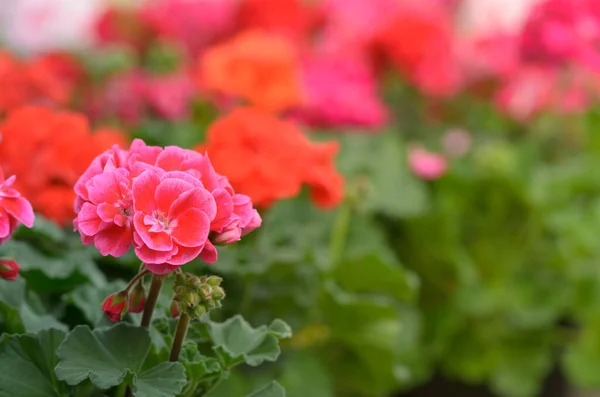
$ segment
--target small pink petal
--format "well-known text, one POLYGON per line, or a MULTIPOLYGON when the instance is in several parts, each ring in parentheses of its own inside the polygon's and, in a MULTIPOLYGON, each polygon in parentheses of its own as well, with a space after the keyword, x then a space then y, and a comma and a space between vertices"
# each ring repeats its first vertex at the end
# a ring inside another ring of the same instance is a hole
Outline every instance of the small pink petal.
POLYGON ((0 200, 0 204, 6 211, 8 213, 14 217, 26 226, 30 228, 33 226, 35 219, 34 211, 30 203, 25 199, 21 197, 15 198, 8 198, 0 200))
POLYGON ((193 185, 179 178, 167 178, 162 180, 157 187, 155 193, 155 200, 159 209, 166 214, 168 213, 171 206, 182 194, 193 189, 193 185))
POLYGON ((89 202, 83 203, 83 205, 77 217, 77 229, 84 235, 90 236, 94 236, 98 232, 100 227, 102 223, 102 219, 98 216, 97 207, 89 202))
POLYGON ((153 168, 144 171, 138 176, 133 179, 132 190, 133 191, 134 207, 135 211, 141 211, 148 214, 152 213, 158 208, 155 199, 155 191, 160 182, 160 172, 153 168))
POLYGON ((144 223, 144 218, 149 216, 137 211, 133 218, 133 221, 136 232, 143 242, 149 249, 157 251, 167 252, 173 249, 173 243, 170 235, 164 231, 158 233, 150 232, 150 227, 144 223))
POLYGON ((216 247, 209 241, 207 241, 205 245, 203 250, 199 253, 199 258, 205 262, 211 264, 216 262, 218 258, 218 253, 216 247))

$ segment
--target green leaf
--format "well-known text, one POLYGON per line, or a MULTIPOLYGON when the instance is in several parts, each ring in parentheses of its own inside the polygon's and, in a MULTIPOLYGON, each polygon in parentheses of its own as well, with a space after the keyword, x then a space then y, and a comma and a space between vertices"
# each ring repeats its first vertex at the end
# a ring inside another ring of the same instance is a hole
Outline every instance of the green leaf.
MULTIPOLYGON (((53 328, 67 331, 68 327, 50 315, 46 314, 38 314, 28 303, 26 299, 26 287, 25 282, 21 277, 13 281, 0 280, 0 311, 6 330, 12 333, 25 333, 23 332, 36 333, 43 329, 53 328)), ((30 293, 32 298, 34 293, 30 293)))
POLYGON ((283 361, 284 373, 280 380, 281 384, 285 389, 288 397, 335 397, 335 391, 332 377, 328 368, 318 357, 309 351, 306 350, 294 352, 283 361), (306 381, 310 378, 310 382, 306 381))
POLYGON ((177 362, 164 362, 138 375, 134 382, 134 396, 141 397, 171 397, 180 393, 186 383, 186 379, 184 366, 177 362))
POLYGON ((586 388, 595 388, 600 387, 600 375, 597 369, 600 364, 600 327, 600 320, 593 318, 590 322, 584 323, 576 340, 567 347, 566 353, 563 358, 563 367, 570 382, 578 386, 586 388))
POLYGON ((265 361, 275 361, 280 354, 279 339, 283 338, 287 338, 291 336, 291 329, 282 320, 276 320, 268 327, 263 325, 255 329, 238 314, 222 323, 208 322, 208 331, 214 344, 213 348, 226 367, 230 367, 244 362, 251 366, 257 366, 261 364, 265 361))
POLYGON ((369 211, 379 212, 392 217, 410 217, 422 214, 428 207, 428 197, 424 184, 413 176, 408 169, 406 158, 406 150, 400 136, 395 130, 380 134, 376 137, 371 136, 349 135, 342 137, 342 148, 339 161, 341 170, 348 176, 350 180, 367 177, 370 184, 363 205, 369 211), (374 157, 378 161, 373 161, 374 157))
POLYGON ((58 362, 55 351, 66 335, 63 331, 55 330, 45 330, 40 332, 36 336, 30 335, 19 335, 7 336, 0 344, 0 386, 0 397, 47 397, 68 396, 66 386, 58 381, 54 373, 54 368, 58 362))
POLYGON ((99 388, 104 389, 119 385, 126 379, 132 379, 132 383, 136 396, 162 397, 174 396, 180 392, 186 380, 184 367, 178 363, 162 363, 141 373, 143 364, 149 352, 151 343, 149 333, 147 329, 124 323, 120 323, 109 328, 97 329, 93 331, 88 326, 78 326, 68 334, 57 353, 60 360, 55 370, 58 379, 66 381, 69 385, 76 385, 89 378, 91 382, 99 388))
POLYGON ((383 294, 391 296, 399 300, 408 300, 413 297, 418 284, 418 280, 415 275, 404 270, 399 264, 386 262, 383 257, 376 252, 372 252, 364 256, 344 261, 335 268, 334 275, 341 287, 350 292, 356 292, 361 293, 365 292, 383 294))
POLYGON ((60 359, 56 372, 59 379, 64 380, 71 385, 76 385, 88 378, 98 387, 104 389, 118 385, 124 380, 128 373, 135 373, 139 371, 150 349, 150 339, 147 329, 130 325, 124 322, 110 328, 98 329, 92 331, 86 326, 78 326, 69 333, 57 353, 60 359))
POLYGON ((285 389, 281 385, 275 381, 274 381, 264 387, 249 394, 245 397, 285 397, 286 395, 285 389))

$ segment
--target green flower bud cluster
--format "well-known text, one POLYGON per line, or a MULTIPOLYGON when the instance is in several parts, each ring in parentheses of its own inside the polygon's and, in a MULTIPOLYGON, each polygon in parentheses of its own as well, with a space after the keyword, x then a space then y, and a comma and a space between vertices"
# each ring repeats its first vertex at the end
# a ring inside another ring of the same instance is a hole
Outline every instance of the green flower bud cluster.
POLYGON ((178 313, 186 312, 192 319, 201 317, 210 310, 221 307, 221 300, 225 297, 225 293, 223 289, 220 285, 222 278, 217 276, 205 276, 199 277, 186 273, 178 273, 173 284, 173 288, 175 295, 173 299, 173 305, 177 305, 178 313))

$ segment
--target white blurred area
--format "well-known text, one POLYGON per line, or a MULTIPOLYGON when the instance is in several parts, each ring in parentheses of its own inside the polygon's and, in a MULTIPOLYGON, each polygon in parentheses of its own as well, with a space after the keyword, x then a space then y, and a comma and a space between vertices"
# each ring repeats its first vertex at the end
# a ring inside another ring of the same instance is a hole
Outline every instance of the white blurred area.
POLYGON ((0 0, 0 43, 22 53, 31 54, 54 50, 84 48, 92 44, 93 40, 92 24, 96 18, 108 5, 118 3, 125 6, 134 6, 141 0, 0 0))
POLYGON ((518 32, 523 25, 531 9, 537 4, 544 0, 461 0, 458 13, 457 27, 459 32, 468 37, 480 37, 491 36, 498 33, 512 34, 518 32))

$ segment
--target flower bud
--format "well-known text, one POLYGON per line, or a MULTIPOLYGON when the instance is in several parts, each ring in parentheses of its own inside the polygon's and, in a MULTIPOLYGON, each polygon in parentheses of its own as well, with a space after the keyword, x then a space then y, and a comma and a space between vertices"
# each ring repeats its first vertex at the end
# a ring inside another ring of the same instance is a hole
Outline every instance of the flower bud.
POLYGON ((19 273, 20 269, 19 265, 15 260, 11 259, 0 259, 0 278, 2 278, 10 281, 14 281, 17 277, 19 273))
POLYGON ((207 311, 207 310, 204 305, 200 305, 196 307, 195 307, 192 313, 190 313, 192 318, 199 318, 203 316, 207 311))
POLYGON ((211 286, 219 286, 223 279, 221 277, 212 275, 214 276, 207 277, 209 278, 205 281, 211 286))
POLYGON ((139 313, 143 311, 145 303, 145 289, 140 281, 136 286, 132 292, 129 297, 129 312, 134 313, 139 313))
POLYGON ((187 280, 186 276, 182 273, 177 273, 175 277, 175 281, 174 285, 177 286, 177 285, 184 286, 186 285, 187 280))
POLYGON ((192 276, 187 283, 188 286, 193 289, 198 289, 203 283, 203 282, 200 277, 192 276))
POLYGON ((173 300, 171 304, 171 308, 170 309, 171 315, 173 318, 177 318, 179 315, 179 305, 177 301, 175 300, 173 300))
POLYGON ((188 288, 184 286, 180 285, 178 285, 174 287, 174 291, 176 295, 176 296, 181 297, 185 296, 187 294, 188 290, 188 288))
POLYGON ((199 295, 203 301, 210 300, 212 297, 212 289, 210 285, 204 284, 197 290, 199 295))
POLYGON ((123 317, 127 310, 127 305, 128 297, 126 291, 122 291, 118 293, 110 295, 104 302, 102 306, 102 310, 111 321, 116 323, 123 317))
POLYGON ((199 294, 194 292, 190 292, 186 295, 184 303, 189 307, 194 307, 200 304, 201 298, 199 294))
POLYGON ((225 293, 224 289, 219 286, 214 286, 216 287, 212 287, 212 295, 213 299, 218 301, 219 300, 223 299, 225 297, 225 293))

